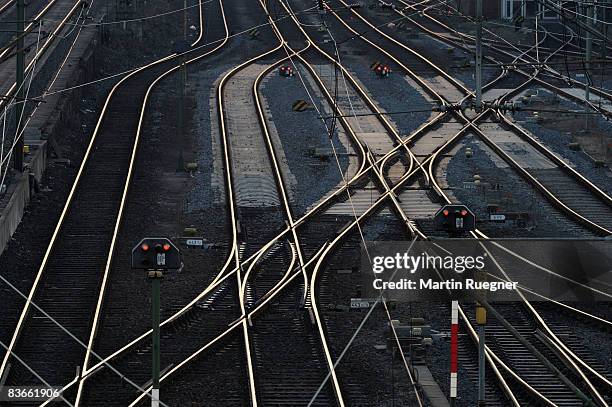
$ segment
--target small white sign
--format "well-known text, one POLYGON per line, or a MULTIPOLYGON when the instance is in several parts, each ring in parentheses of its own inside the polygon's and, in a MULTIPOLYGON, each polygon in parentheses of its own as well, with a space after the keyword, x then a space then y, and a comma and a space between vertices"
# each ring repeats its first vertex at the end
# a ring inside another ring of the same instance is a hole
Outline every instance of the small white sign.
POLYGON ((189 246, 195 246, 202 247, 203 245, 203 239, 187 239, 186 241, 186 245, 189 246))
POLYGON ((351 298, 350 305, 351 308, 370 308, 371 304, 373 301, 367 299, 357 298, 351 298))
POLYGON ((490 220, 493 221, 504 221, 506 220, 506 216, 503 214, 490 214, 490 220))
POLYGON ((165 266, 166 262, 166 254, 164 253, 158 253, 157 256, 157 265, 160 266, 165 266))

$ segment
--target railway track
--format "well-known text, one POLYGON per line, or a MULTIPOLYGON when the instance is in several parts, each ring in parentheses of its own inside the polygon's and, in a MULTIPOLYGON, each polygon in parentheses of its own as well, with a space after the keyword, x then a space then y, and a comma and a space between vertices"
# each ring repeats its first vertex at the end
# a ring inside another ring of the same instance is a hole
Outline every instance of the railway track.
MULTIPOLYGON (((74 376, 74 367, 81 363, 77 360, 66 360, 68 355, 81 354, 79 344, 62 337, 57 332, 49 338, 39 334, 53 329, 53 324, 30 309, 32 301, 53 315, 60 315, 58 322, 70 329, 82 341, 86 340, 91 313, 96 305, 92 297, 101 281, 90 277, 97 274, 97 270, 104 269, 107 258, 119 205, 133 157, 135 127, 140 111, 139 99, 146 89, 147 83, 155 77, 155 72, 143 70, 137 81, 124 81, 125 85, 116 87, 113 93, 120 102, 107 110, 99 123, 68 201, 24 309, 11 342, 11 352, 14 348, 27 363, 48 374, 56 384, 74 376), (57 346, 58 353, 49 353, 47 345, 57 346), (137 103, 130 103, 135 96, 137 103), (83 255, 87 261, 83 263, 83 255)), ((12 383, 12 375, 19 377, 19 366, 14 364, 8 379, 12 383)), ((10 357, 6 355, 3 362, 3 372, 10 357)), ((32 383, 23 377, 18 383, 32 383)))
MULTIPOLYGON (((107 269, 121 215, 121 211, 128 188, 138 142, 139 120, 149 86, 157 78, 176 69, 176 57, 170 56, 148 65, 127 76, 114 87, 107 101, 82 165, 29 296, 2 364, 2 373, 8 373, 7 383, 23 385, 36 383, 30 372, 10 357, 10 353, 15 352, 28 364, 55 384, 73 382, 75 367, 80 365, 85 354, 82 347, 87 341, 91 318, 96 306, 94 294, 106 278, 97 271, 107 269), (75 341, 38 312, 38 307, 45 310, 76 337, 75 341), (53 346, 58 352, 50 352, 48 346, 53 346), (98 274, 98 279, 90 278, 98 274)), ((197 59, 207 54, 201 51, 197 59)))
MULTIPOLYGON (((514 137, 520 137, 520 142, 528 142, 539 154, 543 154, 567 175, 564 182, 568 183, 575 179, 572 189, 576 190, 583 189, 581 196, 588 198, 590 211, 585 212, 585 217, 573 208, 580 207, 581 201, 573 200, 567 203, 556 197, 553 191, 546 187, 551 183, 545 184, 522 166, 514 160, 512 156, 508 154, 475 126, 473 130, 502 158, 521 173, 526 180, 547 196, 550 201, 571 217, 600 234, 606 235, 610 233, 605 227, 605 221, 601 221, 603 228, 593 221, 592 216, 597 216, 606 212, 600 212, 597 208, 604 208, 612 203, 609 196, 592 183, 579 174, 553 153, 510 121, 502 114, 501 116, 504 120, 504 125, 514 133, 514 137)), ((373 25, 368 28, 376 31, 396 45, 402 45, 373 25)), ((352 10, 353 15, 360 17, 361 21, 368 23, 356 11, 352 10)), ((487 116, 482 114, 480 119, 473 122, 477 123, 487 116)), ((516 88, 521 90, 529 81, 516 88)), ((427 31, 430 35, 435 36, 435 32, 427 31)), ((491 83, 486 86, 491 87, 491 83)), ((516 89, 512 93, 517 93, 516 89)), ((463 121, 467 120, 464 116, 463 121)))
MULTIPOLYGON (((454 114, 456 122, 442 122, 449 114, 440 113, 406 139, 400 137, 390 123, 363 121, 355 114, 371 112, 383 117, 365 91, 341 64, 336 65, 350 82, 345 99, 338 103, 338 94, 334 94, 331 70, 328 75, 306 60, 313 57, 290 48, 283 42, 281 30, 274 29, 281 45, 240 65, 224 76, 218 88, 219 115, 223 139, 228 200, 231 216, 233 241, 228 258, 217 278, 195 299, 164 322, 177 335, 189 334, 187 342, 197 344, 166 365, 162 379, 168 385, 173 398, 179 397, 180 389, 192 389, 198 377, 212 366, 204 362, 203 353, 215 350, 227 355, 211 365, 218 366, 228 360, 233 369, 242 371, 250 391, 248 395, 232 391, 230 398, 235 401, 249 399, 253 405, 275 403, 296 399, 307 402, 328 371, 331 378, 316 403, 344 405, 345 400, 355 402, 365 400, 347 379, 336 377, 334 361, 338 354, 328 342, 336 339, 320 305, 319 290, 327 259, 362 222, 388 205, 400 218, 400 224, 411 235, 425 236, 412 221, 413 216, 395 197, 408 184, 413 191, 421 189, 413 180, 419 176, 436 187, 436 177, 432 169, 441 152, 459 140, 468 130, 477 132, 476 119, 454 114), (288 58, 300 61, 337 115, 352 112, 339 120, 359 151, 359 168, 344 184, 300 218, 294 219, 280 166, 257 95, 259 79, 288 58), (241 99, 254 97, 257 110, 248 114, 248 121, 259 121, 264 143, 256 146, 258 157, 241 156, 242 145, 255 142, 242 133, 250 131, 238 123, 232 128, 232 118, 242 115, 240 108, 223 104, 230 96, 241 99), (271 207, 281 206, 285 227, 279 221, 268 236, 240 233, 237 225, 246 225, 258 215, 247 209, 255 201, 271 207), (366 203, 344 223, 324 214, 341 204, 351 200, 371 182, 379 189, 372 202, 366 203), (270 362, 266 356, 274 346, 279 331, 296 344, 297 353, 270 362), (262 171, 256 171, 256 179, 265 178, 265 188, 253 188, 263 184, 247 178, 245 182, 238 182, 240 161, 250 167, 267 167, 262 171), (390 169, 384 177, 384 165, 399 157, 404 160, 404 169, 392 177, 390 169), (330 244, 323 243, 319 231, 308 236, 305 227, 319 228, 321 223, 330 228, 330 244), (286 52, 288 57, 262 67, 253 64, 265 57, 286 52), (196 340, 200 332, 195 328, 204 322, 213 332, 196 340), (303 365, 301 380, 288 374, 300 361, 303 365), (432 130, 441 131, 446 136, 441 140, 426 139, 432 130), (253 93, 248 96, 241 88, 254 80, 253 93), (250 163, 253 158, 260 160, 262 154, 268 154, 269 162, 250 163), (281 390, 272 383, 279 380, 287 384, 281 390), (315 322, 316 329, 307 325, 311 317, 315 322), (384 133, 387 137, 373 136, 367 133, 384 133), (239 361, 246 361, 246 371, 239 361), (218 307, 228 310, 226 316, 218 307), (346 393, 341 385, 348 383, 346 393)), ((98 380, 104 363, 120 359, 126 371, 134 371, 129 361, 149 358, 146 333, 95 364, 85 362, 85 369, 79 380, 79 394, 88 394, 84 389, 85 380, 98 380), (136 347, 139 358, 124 357, 128 351, 136 347)), ((437 93, 438 81, 414 75, 423 89, 445 106, 468 97, 472 94, 437 68, 436 72, 447 82, 445 95, 437 93)), ((140 72, 142 80, 138 89, 132 82, 125 96, 148 93, 155 83, 174 70, 175 61, 169 57, 140 72)), ((64 223, 56 232, 64 240, 64 232, 76 231, 69 236, 82 236, 79 221, 89 211, 78 212, 67 205, 63 215, 64 223), (77 229, 69 229, 71 219, 77 229)), ((112 157, 95 149, 87 161, 92 163, 116 160, 133 163, 136 148, 129 145, 122 154, 112 157)), ((113 225, 111 214, 122 210, 127 188, 121 179, 131 178, 123 171, 112 184, 124 185, 120 207, 109 205, 105 226, 113 225)), ((111 243, 92 242, 92 247, 103 246, 93 258, 103 269, 108 246, 113 246, 118 222, 111 243)), ((58 285, 48 268, 40 282, 42 288, 58 285)), ((50 268, 56 255, 70 252, 59 245, 48 250, 50 268)), ((81 307, 99 310, 105 292, 103 282, 97 305, 91 300, 81 307)), ((77 181, 70 197, 75 202, 89 190, 79 189, 77 181)), ((304 30, 299 28, 321 56, 329 56, 304 30)), ((34 302, 43 301, 54 301, 54 297, 33 292, 34 302)), ((106 142, 104 122, 101 118, 101 129, 94 143, 106 142)), ((510 366, 510 370, 522 376, 529 371, 528 366, 510 366)), ((142 122, 142 112, 134 109, 131 123, 142 122)), ((37 320, 24 318, 26 329, 36 328, 37 320)), ((420 73, 432 69, 432 64, 422 59, 420 73)), ((84 322, 73 320, 74 326, 87 333, 84 322)), ((95 293, 99 281, 81 289, 95 293)), ((141 403, 145 395, 142 391, 131 404, 141 403)), ((144 384, 146 365, 136 381, 144 384)), ((90 331, 89 357, 96 328, 90 331)), ((116 188, 114 202, 121 195, 122 189, 116 188)), ((61 379, 68 383, 70 378, 66 370, 61 379)), ((82 168, 83 177, 96 177, 82 168)), ((17 332, 16 349, 23 345, 17 332)), ((495 349, 488 349, 489 359, 495 356, 495 349)), ((286 9, 296 23, 301 26, 290 10, 286 9)), ((109 117, 120 112, 109 109, 109 117)), ((42 355, 26 353, 31 359, 42 355)), ((83 277, 74 273, 75 282, 83 277)), ((500 377, 493 363, 490 368, 500 377)), ((79 239, 84 248, 88 241, 79 239)), ((95 234, 88 228, 86 235, 95 234)))

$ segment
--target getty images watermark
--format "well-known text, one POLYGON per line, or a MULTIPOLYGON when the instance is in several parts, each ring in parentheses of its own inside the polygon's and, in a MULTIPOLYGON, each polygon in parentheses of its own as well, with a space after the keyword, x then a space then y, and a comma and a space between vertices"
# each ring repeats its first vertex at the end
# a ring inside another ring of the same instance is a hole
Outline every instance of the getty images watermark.
POLYGON ((367 250, 362 250, 361 276, 366 297, 376 297, 382 289, 386 299, 400 301, 423 301, 457 299, 464 300, 486 298, 490 301, 520 301, 519 291, 530 300, 583 301, 612 300, 612 293, 608 291, 612 284, 612 253, 610 240, 491 240, 444 239, 424 242, 367 242, 367 250))

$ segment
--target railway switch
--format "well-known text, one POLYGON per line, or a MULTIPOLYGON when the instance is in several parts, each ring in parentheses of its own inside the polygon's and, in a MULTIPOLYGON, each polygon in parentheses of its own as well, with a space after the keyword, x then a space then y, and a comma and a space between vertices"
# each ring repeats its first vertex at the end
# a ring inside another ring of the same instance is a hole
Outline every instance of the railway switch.
POLYGON ((179 249, 167 238, 144 238, 132 249, 132 269, 156 270, 181 269, 181 258, 179 249))
POLYGON ((475 215, 464 205, 446 205, 435 214, 434 219, 437 230, 444 230, 450 233, 458 233, 471 231, 475 230, 475 215))

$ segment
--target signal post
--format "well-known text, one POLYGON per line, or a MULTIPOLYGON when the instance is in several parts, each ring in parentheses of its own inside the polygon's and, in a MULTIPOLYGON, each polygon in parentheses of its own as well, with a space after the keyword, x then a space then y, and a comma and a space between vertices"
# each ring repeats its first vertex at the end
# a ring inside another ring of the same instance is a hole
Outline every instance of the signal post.
MULTIPOLYGON (((485 383, 485 327, 487 320, 487 311, 483 304, 486 299, 484 293, 478 295, 479 299, 476 303, 475 315, 478 328, 478 406, 481 407, 486 405, 485 383)), ((487 273, 484 271, 480 271, 476 273, 476 279, 479 281, 487 281, 487 273)))
MULTIPOLYGON (((435 226, 437 230, 448 232, 449 237, 454 238, 461 237, 464 233, 474 231, 476 223, 476 218, 474 214, 467 206, 459 204, 450 204, 442 207, 434 216, 435 226)), ((450 405, 455 406, 457 397, 458 379, 458 312, 459 304, 457 300, 453 300, 451 304, 450 363, 450 405)), ((478 406, 484 406, 484 324, 486 322, 486 310, 482 307, 476 308, 476 318, 479 325, 479 377, 478 406), (484 322, 480 322, 484 314, 484 322)))
POLYGON ((182 264, 179 250, 168 238, 144 238, 132 250, 132 269, 139 269, 147 271, 147 277, 152 281, 152 380, 151 407, 159 407, 160 401, 159 393, 160 385, 160 291, 160 285, 164 271, 171 269, 180 269, 182 264))

